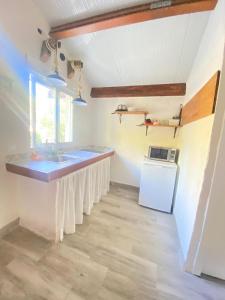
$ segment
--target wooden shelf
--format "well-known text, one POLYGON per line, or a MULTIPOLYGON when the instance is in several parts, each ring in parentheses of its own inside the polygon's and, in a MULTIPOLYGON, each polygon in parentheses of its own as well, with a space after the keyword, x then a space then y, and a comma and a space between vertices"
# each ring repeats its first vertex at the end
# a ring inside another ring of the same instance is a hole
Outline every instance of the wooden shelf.
POLYGON ((141 127, 145 126, 146 128, 146 137, 147 135, 149 126, 150 127, 158 127, 173 128, 174 130, 174 138, 175 138, 177 130, 177 128, 182 127, 179 125, 170 125, 156 124, 158 125, 151 124, 147 124, 141 123, 143 124, 136 125, 141 127))
POLYGON ((148 126, 157 127, 169 127, 174 128, 181 127, 178 125, 170 125, 156 124, 158 125, 150 124, 143 124, 145 123, 138 125, 136 126, 145 126, 150 127, 148 126))
POLYGON ((111 114, 125 114, 129 115, 127 114, 134 115, 139 114, 143 115, 147 115, 149 113, 146 111, 115 111, 111 114))
MULTIPOLYGON (((117 114, 119 116, 120 124, 122 120, 122 115, 143 115, 144 117, 144 121, 146 121, 146 116, 150 113, 146 111, 115 111, 111 114, 117 114)), ((177 130, 180 126, 180 124, 178 125, 167 125, 159 124, 155 125, 150 123, 143 123, 136 126, 141 126, 141 127, 145 126, 146 130, 146 137, 148 133, 148 128, 151 127, 158 127, 173 128, 174 130, 174 138, 175 138, 177 130)), ((179 117, 181 117, 182 107, 181 105, 181 107, 179 117)))
POLYGON ((115 114, 119 115, 120 124, 122 121, 122 115, 143 115, 145 120, 146 118, 146 117, 149 112, 145 111, 115 111, 111 114, 115 114))

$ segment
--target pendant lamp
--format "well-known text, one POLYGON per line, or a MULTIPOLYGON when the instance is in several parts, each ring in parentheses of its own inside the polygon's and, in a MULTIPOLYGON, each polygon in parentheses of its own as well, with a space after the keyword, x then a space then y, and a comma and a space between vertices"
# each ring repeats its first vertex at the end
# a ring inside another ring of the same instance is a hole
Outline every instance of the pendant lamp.
POLYGON ((49 74, 47 77, 49 82, 53 85, 59 87, 65 87, 67 84, 65 80, 59 75, 58 68, 58 41, 56 41, 55 46, 56 47, 51 46, 53 45, 47 42, 46 45, 52 53, 53 50, 54 52, 54 65, 55 69, 53 73, 49 74))
POLYGON ((80 106, 87 106, 87 104, 86 100, 83 99, 81 95, 81 88, 82 90, 81 81, 82 73, 83 63, 80 61, 75 61, 73 65, 74 65, 74 69, 78 69, 79 73, 78 86, 78 96, 73 99, 72 103, 80 106))

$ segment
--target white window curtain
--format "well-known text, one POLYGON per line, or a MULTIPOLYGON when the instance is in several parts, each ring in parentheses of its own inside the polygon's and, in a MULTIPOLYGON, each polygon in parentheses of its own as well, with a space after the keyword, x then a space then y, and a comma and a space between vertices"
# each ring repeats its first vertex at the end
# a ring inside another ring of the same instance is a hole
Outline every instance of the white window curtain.
POLYGON ((94 203, 98 203, 103 195, 107 194, 109 190, 110 178, 110 158, 106 158, 102 160, 62 178, 57 182, 56 209, 56 229, 58 240, 62 241, 64 233, 67 234, 71 234, 75 232, 76 224, 83 224, 83 213, 90 215, 92 207, 94 203))

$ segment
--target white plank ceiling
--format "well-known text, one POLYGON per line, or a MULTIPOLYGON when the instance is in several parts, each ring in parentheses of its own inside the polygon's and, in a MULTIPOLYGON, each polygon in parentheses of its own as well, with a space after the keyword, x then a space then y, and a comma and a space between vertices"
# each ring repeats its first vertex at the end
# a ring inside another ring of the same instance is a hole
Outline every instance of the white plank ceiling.
MULTIPOLYGON (((176 82, 186 82, 190 73, 209 16, 208 12, 207 12, 165 18, 116 28, 89 34, 64 40, 63 42, 68 50, 71 58, 82 59, 84 63, 86 76, 91 86, 110 86, 144 84, 154 84, 176 82)), ((41 10, 51 26, 113 10, 120 8, 142 3, 150 1, 126 0, 124 1, 118 0, 33 0, 41 10)))
POLYGON ((61 25, 66 22, 74 21, 80 19, 107 12, 136 5, 152 2, 154 0, 33 0, 42 10, 46 16, 51 26, 61 25))

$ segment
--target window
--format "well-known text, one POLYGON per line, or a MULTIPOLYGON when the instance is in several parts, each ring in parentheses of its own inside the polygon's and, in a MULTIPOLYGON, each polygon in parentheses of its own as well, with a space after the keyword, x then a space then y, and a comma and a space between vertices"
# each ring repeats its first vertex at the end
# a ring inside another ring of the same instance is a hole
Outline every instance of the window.
POLYGON ((36 140, 35 143, 38 144, 49 142, 48 143, 56 143, 56 121, 55 117, 56 113, 56 93, 54 89, 50 88, 36 82, 35 87, 35 118, 36 122, 35 131, 36 132, 35 136, 36 140))
POLYGON ((73 141, 72 127, 73 119, 73 114, 72 97, 64 92, 58 90, 54 87, 48 86, 44 83, 34 80, 31 76, 30 83, 30 114, 31 124, 30 128, 31 136, 31 147, 45 143, 69 143, 73 141))
POLYGON ((71 96, 68 95, 62 92, 61 91, 59 98, 60 99, 59 106, 59 141, 60 143, 64 143, 71 142, 72 140, 72 120, 73 112, 72 101, 71 96))

